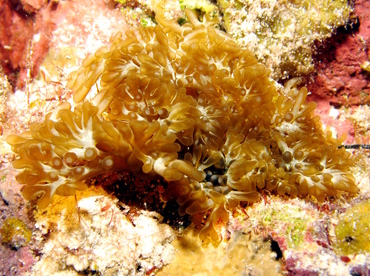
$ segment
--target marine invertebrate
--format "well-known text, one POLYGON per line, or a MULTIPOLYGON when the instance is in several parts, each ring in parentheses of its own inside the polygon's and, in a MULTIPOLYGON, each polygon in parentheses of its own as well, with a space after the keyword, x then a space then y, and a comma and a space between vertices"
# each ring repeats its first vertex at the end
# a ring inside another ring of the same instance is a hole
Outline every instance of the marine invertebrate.
POLYGON ((218 20, 205 16, 201 22, 192 11, 186 10, 188 22, 182 26, 165 20, 160 14, 156 18, 158 25, 127 32, 125 39, 121 33, 112 38, 110 47, 104 47, 85 59, 81 68, 71 74, 68 84, 74 91, 74 109, 67 102, 46 116, 45 123, 33 125, 29 131, 17 136, 10 136, 7 140, 19 157, 12 165, 21 171, 17 178, 23 186, 22 193, 27 200, 38 196, 38 206, 42 208, 48 205, 53 195, 73 195, 76 189, 86 189, 85 179, 110 171, 128 171, 138 176, 149 177, 159 175, 169 183, 161 198, 165 201, 176 199, 180 206, 179 214, 190 214, 193 223, 200 229, 200 237, 205 240, 219 241, 217 226, 220 222, 227 222, 229 217, 228 210, 237 206, 242 202, 253 202, 259 200, 259 191, 264 188, 282 195, 301 196, 311 195, 322 201, 326 195, 335 195, 340 191, 355 193, 358 189, 349 170, 355 159, 343 148, 338 148, 341 142, 322 130, 319 118, 313 115, 316 104, 306 102, 307 88, 296 89, 293 85, 280 92, 269 78, 269 70, 258 62, 251 51, 243 49, 216 27, 218 20))

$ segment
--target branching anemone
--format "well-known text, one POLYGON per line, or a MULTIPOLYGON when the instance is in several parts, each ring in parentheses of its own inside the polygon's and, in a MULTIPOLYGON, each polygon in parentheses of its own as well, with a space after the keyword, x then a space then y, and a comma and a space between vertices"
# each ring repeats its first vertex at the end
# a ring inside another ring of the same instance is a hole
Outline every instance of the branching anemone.
POLYGON ((38 207, 43 208, 49 205, 53 195, 73 195, 77 190, 86 188, 85 180, 103 173, 115 171, 127 171, 138 176, 160 176, 169 184, 162 196, 163 201, 174 199, 180 204, 179 214, 189 214, 192 221, 200 230, 200 239, 205 240, 219 241, 218 224, 228 222, 229 210, 243 203, 259 201, 260 190, 267 189, 280 195, 303 196, 311 195, 321 201, 328 195, 335 195, 340 191, 355 193, 357 189, 354 178, 349 171, 355 160, 344 148, 338 148, 340 141, 323 132, 319 118, 312 115, 317 104, 306 102, 307 88, 290 88, 280 92, 269 78, 269 71, 257 61, 252 52, 240 47, 224 33, 216 28, 218 21, 206 16, 200 22, 195 13, 186 10, 188 22, 182 26, 165 20, 160 14, 155 18, 159 25, 126 32, 125 39, 120 32, 111 41, 110 48, 102 48, 85 59, 81 68, 70 75, 68 85, 74 92, 74 108, 65 103, 48 115, 43 123, 32 125, 30 130, 18 136, 9 136, 7 141, 19 156, 13 163, 14 168, 21 170, 17 179, 23 186, 23 196, 27 199, 38 197, 38 207), (99 89, 92 96, 95 85, 99 89))

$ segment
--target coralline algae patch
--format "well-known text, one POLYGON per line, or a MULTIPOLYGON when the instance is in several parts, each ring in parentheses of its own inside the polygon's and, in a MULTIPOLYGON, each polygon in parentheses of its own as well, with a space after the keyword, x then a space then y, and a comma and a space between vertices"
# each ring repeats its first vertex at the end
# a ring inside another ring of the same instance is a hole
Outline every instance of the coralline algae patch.
POLYGON ((340 254, 346 255, 353 254, 370 252, 370 201, 368 200, 359 203, 347 209, 345 213, 341 214, 338 222, 335 228, 336 241, 335 246, 335 250, 340 254))
POLYGON ((319 46, 315 58, 315 72, 308 81, 308 89, 313 92, 314 100, 323 99, 335 106, 364 106, 370 102, 369 66, 370 30, 370 18, 369 16, 370 2, 366 0, 358 0, 351 2, 354 8, 354 12, 352 16, 353 22, 343 28, 339 28, 337 33, 331 38, 324 42, 324 45, 319 46))
POLYGON ((58 273, 66 273, 70 275, 90 274, 107 275, 145 275, 149 271, 154 271, 169 263, 174 254, 174 247, 170 244, 175 236, 174 232, 168 225, 160 223, 162 217, 154 212, 141 211, 130 220, 125 214, 129 211, 130 207, 117 203, 118 199, 113 199, 100 188, 92 188, 77 194, 78 201, 77 206, 74 197, 56 197, 48 208, 35 214, 36 228, 40 229, 38 238, 44 241, 44 246, 41 250, 41 258, 33 267, 32 275, 54 275, 58 273))

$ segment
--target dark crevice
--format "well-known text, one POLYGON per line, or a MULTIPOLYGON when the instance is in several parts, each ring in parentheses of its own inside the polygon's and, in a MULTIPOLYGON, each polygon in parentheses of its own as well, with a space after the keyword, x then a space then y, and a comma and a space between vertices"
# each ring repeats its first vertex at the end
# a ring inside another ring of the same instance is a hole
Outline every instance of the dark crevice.
POLYGON ((276 257, 275 260, 280 260, 283 256, 283 254, 279 246, 278 242, 272 239, 271 240, 271 245, 270 247, 272 251, 276 253, 276 257))

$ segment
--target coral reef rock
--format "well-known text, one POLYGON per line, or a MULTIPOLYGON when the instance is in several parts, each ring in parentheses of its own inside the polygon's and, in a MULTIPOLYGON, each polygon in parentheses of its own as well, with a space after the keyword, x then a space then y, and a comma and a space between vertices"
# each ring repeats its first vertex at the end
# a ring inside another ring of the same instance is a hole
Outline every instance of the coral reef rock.
POLYGON ((170 262, 175 252, 171 243, 175 236, 170 226, 161 223, 161 216, 154 212, 142 211, 130 220, 126 215, 130 208, 124 204, 117 205, 118 200, 112 198, 100 189, 89 189, 79 194, 79 200, 77 204, 78 213, 76 207, 75 200, 72 196, 66 200, 54 199, 55 205, 51 205, 45 211, 36 213, 36 226, 40 231, 39 239, 44 240, 41 259, 33 266, 32 275, 54 275, 61 273, 67 275, 93 274, 104 275, 144 275, 154 267, 158 269, 170 262))
POLYGON ((270 1, 240 0, 242 1, 233 0, 229 1, 219 0, 219 5, 224 15, 224 24, 227 31, 240 45, 244 45, 253 50, 259 61, 265 64, 272 72, 271 77, 277 80, 282 79, 287 79, 313 72, 314 66, 312 56, 315 42, 322 41, 331 36, 335 29, 346 24, 350 17, 352 9, 347 0, 315 1, 310 0, 294 1, 274 0, 270 1))

